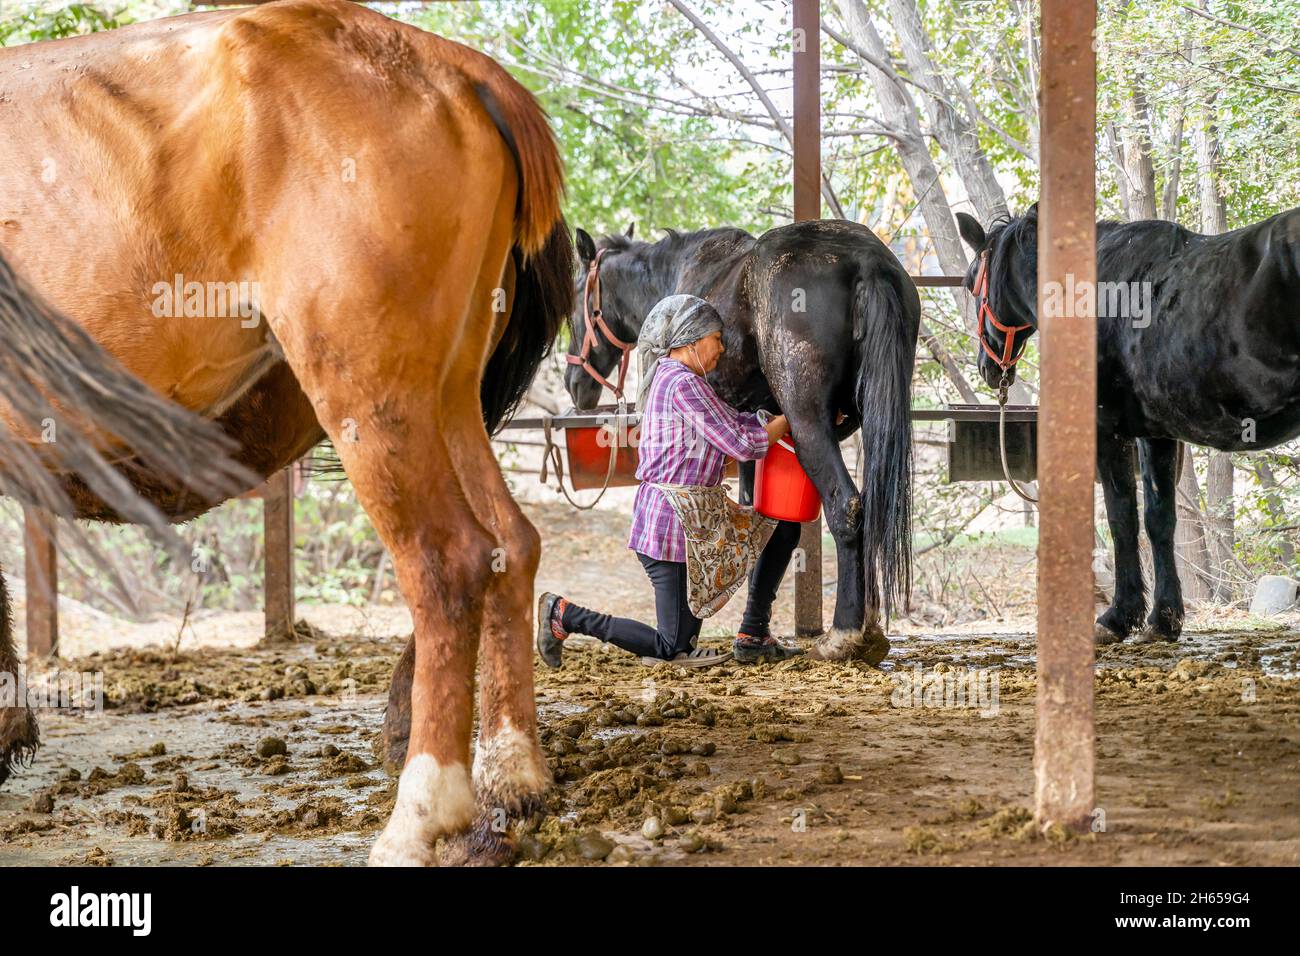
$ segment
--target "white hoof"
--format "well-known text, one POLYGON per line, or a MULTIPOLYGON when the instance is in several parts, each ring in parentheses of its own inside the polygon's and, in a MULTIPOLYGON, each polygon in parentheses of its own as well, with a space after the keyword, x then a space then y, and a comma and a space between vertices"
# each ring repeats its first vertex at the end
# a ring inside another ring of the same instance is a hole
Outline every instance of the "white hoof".
POLYGON ((400 834, 393 834, 391 824, 381 834, 371 849, 368 860, 368 865, 374 867, 430 867, 437 866, 437 855, 432 845, 412 842, 400 834))
POLYGON ((409 760, 399 779, 397 799, 390 820, 372 848, 369 860, 371 866, 436 866, 435 840, 446 834, 457 832, 469 824, 474 814, 474 799, 468 771, 463 764, 453 764, 443 767, 429 754, 418 754, 409 760))

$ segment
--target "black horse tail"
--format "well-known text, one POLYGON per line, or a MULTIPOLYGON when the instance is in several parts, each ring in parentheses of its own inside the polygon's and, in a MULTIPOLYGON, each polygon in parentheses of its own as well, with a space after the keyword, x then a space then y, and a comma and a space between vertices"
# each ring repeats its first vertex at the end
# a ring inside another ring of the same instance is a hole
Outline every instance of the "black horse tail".
POLYGON ((896 276, 877 274, 873 279, 860 281, 854 297, 854 335, 861 358, 855 392, 861 417, 864 454, 861 486, 864 581, 868 607, 876 606, 877 594, 882 596, 887 620, 896 605, 910 605, 912 548, 911 521, 912 469, 911 388, 920 312, 919 297, 909 281, 904 288, 896 276))
POLYGON ((526 258, 517 245, 512 252, 516 277, 515 294, 507 326, 485 369, 480 392, 485 426, 492 435, 505 423, 526 394, 539 366, 571 311, 576 292, 573 281, 573 246, 567 223, 560 217, 540 252, 526 258))
POLYGON ((564 191, 563 170, 558 148, 538 101, 505 71, 484 56, 465 64, 476 72, 475 92, 514 157, 519 180, 519 195, 515 219, 515 244, 511 254, 515 273, 515 293, 507 326, 486 366, 480 391, 484 422, 489 434, 495 434, 517 407, 571 311, 576 292, 573 282, 574 255, 571 235, 559 208, 564 191))

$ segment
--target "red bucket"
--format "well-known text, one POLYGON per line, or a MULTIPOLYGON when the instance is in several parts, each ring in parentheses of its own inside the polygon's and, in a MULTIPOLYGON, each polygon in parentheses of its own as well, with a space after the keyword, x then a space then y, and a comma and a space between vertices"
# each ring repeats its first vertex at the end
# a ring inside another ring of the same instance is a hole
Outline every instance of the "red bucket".
POLYGON ((570 427, 565 430, 565 437, 570 481, 575 490, 604 487, 609 474, 608 487, 638 485, 635 475, 638 464, 639 427, 628 428, 624 425, 616 430, 608 425, 588 427, 570 427), (617 447, 613 474, 609 475, 611 443, 617 447))
POLYGON ((795 453, 793 439, 788 436, 770 447, 767 455, 757 462, 754 499, 756 512, 768 517, 783 520, 801 522, 814 520, 820 515, 821 505, 819 494, 800 464, 795 453))

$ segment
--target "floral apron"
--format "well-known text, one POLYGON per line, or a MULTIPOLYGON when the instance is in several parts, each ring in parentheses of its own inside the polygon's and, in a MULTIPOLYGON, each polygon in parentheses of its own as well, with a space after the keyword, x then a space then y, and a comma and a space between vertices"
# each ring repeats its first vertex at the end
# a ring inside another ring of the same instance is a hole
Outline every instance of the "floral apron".
POLYGON ((693 614, 700 618, 710 617, 723 607, 745 578, 779 522, 731 500, 723 486, 678 485, 654 483, 667 499, 684 530, 687 550, 688 605, 693 614))

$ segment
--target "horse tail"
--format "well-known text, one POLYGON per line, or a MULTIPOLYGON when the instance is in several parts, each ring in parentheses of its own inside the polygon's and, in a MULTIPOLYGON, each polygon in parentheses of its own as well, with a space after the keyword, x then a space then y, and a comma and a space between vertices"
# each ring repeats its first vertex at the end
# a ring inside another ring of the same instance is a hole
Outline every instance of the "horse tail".
POLYGON ((254 486, 260 479, 234 460, 235 443, 215 425, 160 395, 124 368, 79 326, 45 302, 0 255, 0 403, 10 414, 8 429, 0 422, 0 492, 72 517, 74 509, 63 484, 73 474, 125 521, 142 524, 171 539, 168 519, 138 496, 129 478, 109 458, 132 458, 151 474, 217 502, 254 486))
POLYGON ((887 619, 896 604, 910 605, 912 551, 911 520, 912 471, 911 388, 920 310, 919 297, 909 282, 904 289, 896 276, 878 273, 873 278, 860 280, 854 296, 854 331, 860 362, 855 392, 861 417, 864 454, 861 488, 864 583, 869 606, 874 606, 878 595, 882 595, 887 619))
POLYGON ((515 241, 511 254, 515 275, 515 293, 507 325, 486 366, 480 389, 485 426, 490 434, 496 432, 520 403, 574 303, 572 238, 559 206, 564 192, 562 163, 544 112, 532 94, 489 59, 474 89, 514 157, 519 178, 515 241))

